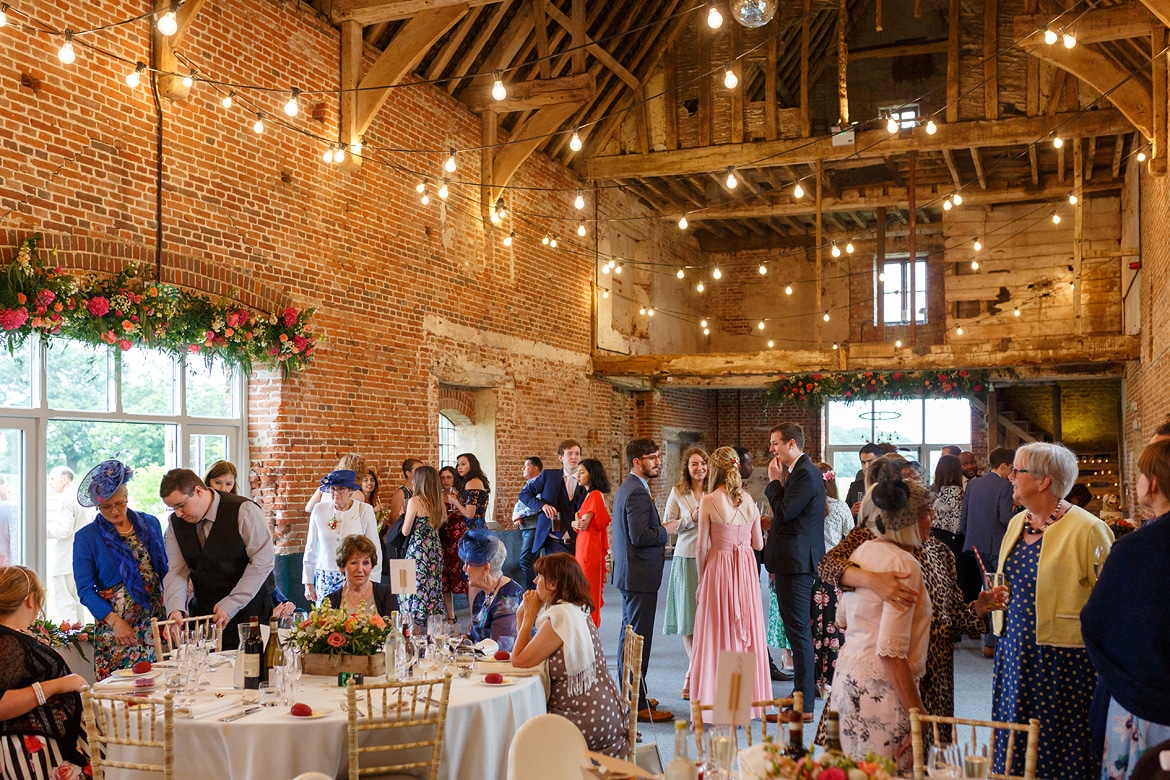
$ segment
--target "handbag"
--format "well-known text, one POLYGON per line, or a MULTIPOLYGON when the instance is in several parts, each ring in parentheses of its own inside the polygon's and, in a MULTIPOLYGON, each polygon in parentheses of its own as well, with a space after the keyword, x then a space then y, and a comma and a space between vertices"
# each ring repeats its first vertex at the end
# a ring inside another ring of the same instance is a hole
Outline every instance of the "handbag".
POLYGON ((406 558, 405 552, 408 541, 408 537, 404 535, 402 531, 405 519, 405 512, 397 520, 388 526, 382 538, 384 558, 388 560, 398 560, 406 558))

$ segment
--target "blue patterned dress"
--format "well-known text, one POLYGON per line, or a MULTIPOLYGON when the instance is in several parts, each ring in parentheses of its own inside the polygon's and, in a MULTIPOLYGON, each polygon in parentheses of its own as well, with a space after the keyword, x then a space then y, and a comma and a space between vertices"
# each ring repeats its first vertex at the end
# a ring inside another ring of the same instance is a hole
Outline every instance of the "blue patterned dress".
MULTIPOLYGON (((993 719, 1026 724, 1030 718, 1039 719, 1041 726, 1036 776, 1048 780, 1081 780, 1097 777, 1100 771, 1100 757, 1091 750, 1089 710, 1097 680, 1097 676, 1085 649, 1038 645, 1036 638, 1036 582, 1040 553, 1043 537, 1031 545, 1020 540, 1007 557, 1003 569, 1010 584, 1011 596, 1006 612, 1003 633, 997 644, 994 665, 993 719)), ((994 773, 1003 773, 1006 760, 1006 735, 998 741, 993 767, 994 773)), ((1014 754, 1011 775, 1023 775, 1025 754, 1017 737, 1018 748, 1014 754)))
POLYGON ((416 561, 416 593, 399 596, 402 608, 413 615, 416 624, 425 628, 429 615, 446 615, 443 598, 443 561, 439 532, 432 527, 428 517, 416 516, 405 549, 405 557, 416 561))

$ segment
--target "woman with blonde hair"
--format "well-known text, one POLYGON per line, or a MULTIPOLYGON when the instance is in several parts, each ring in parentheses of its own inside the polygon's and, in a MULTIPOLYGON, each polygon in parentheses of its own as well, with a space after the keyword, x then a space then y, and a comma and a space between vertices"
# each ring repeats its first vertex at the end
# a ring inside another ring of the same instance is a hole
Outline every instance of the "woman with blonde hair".
MULTIPOLYGON (((667 500, 665 515, 665 523, 678 522, 678 530, 670 570, 663 634, 681 634, 689 659, 692 655, 692 651, 698 582, 698 569, 696 564, 699 505, 705 493, 708 470, 708 454, 701 447, 691 447, 682 455, 681 472, 667 500)), ((684 682, 681 694, 683 699, 689 699, 690 680, 688 675, 684 682)))
POLYGON ((26 631, 40 613, 44 599, 44 589, 35 572, 23 566, 0 568, 0 778, 45 780, 56 777, 82 777, 89 764, 88 751, 82 721, 82 705, 79 692, 86 684, 83 678, 70 672, 65 660, 52 648, 34 638, 26 631))
POLYGON ((443 594, 443 563, 440 531, 446 523, 447 516, 438 471, 432 466, 420 466, 414 471, 412 496, 407 503, 402 533, 407 539, 405 557, 416 561, 416 593, 402 595, 401 605, 414 616, 417 625, 425 626, 428 616, 445 614, 443 594))
MULTIPOLYGON (((692 659, 690 667, 691 695, 703 704, 713 704, 715 700, 718 657, 724 651, 755 653, 756 658, 755 688, 750 695, 757 701, 771 698, 768 649, 766 645, 758 565, 752 551, 763 547, 759 510, 742 488, 737 452, 732 447, 720 447, 711 456, 709 462, 708 493, 700 501, 697 537, 697 564, 699 579, 692 659)), ((757 707, 752 717, 762 717, 763 713, 757 707)), ((703 719, 711 718, 708 710, 703 719)))

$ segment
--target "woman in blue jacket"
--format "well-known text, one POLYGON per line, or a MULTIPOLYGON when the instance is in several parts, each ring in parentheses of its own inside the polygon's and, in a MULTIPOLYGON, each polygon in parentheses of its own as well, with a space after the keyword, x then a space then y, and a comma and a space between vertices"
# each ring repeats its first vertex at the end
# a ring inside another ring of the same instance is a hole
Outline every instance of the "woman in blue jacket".
POLYGON ((162 581, 168 569, 160 523, 156 517, 129 509, 126 485, 133 471, 118 460, 107 460, 95 467, 79 484, 78 504, 99 509, 94 521, 77 532, 74 544, 74 575, 80 600, 95 617, 94 644, 95 680, 106 679, 116 670, 129 667, 142 660, 156 661, 151 634, 151 618, 165 619, 162 581))

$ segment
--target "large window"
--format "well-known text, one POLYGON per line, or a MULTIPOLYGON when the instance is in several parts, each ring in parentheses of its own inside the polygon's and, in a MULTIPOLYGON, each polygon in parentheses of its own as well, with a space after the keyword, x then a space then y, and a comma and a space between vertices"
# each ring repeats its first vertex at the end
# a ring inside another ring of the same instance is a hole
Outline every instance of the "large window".
POLYGON ((925 323, 927 319, 927 282, 926 263, 921 260, 914 264, 913 281, 911 277, 911 264, 908 258, 899 260, 887 260, 878 272, 878 287, 880 291, 882 304, 880 317, 883 323, 887 325, 909 324, 911 309, 916 309, 918 324, 925 323), (911 288, 915 291, 912 301, 911 288))
POLYGON ((970 450, 971 422, 969 401, 961 399, 914 399, 847 403, 835 401, 826 405, 827 458, 836 472, 839 495, 843 497, 860 466, 858 451, 867 442, 888 442, 897 446, 904 456, 921 463, 930 477, 944 446, 956 445, 965 450, 970 450))
POLYGON ((456 428, 451 419, 441 412, 438 419, 439 441, 439 467, 456 465, 456 428))
POLYGON ((209 364, 197 357, 184 361, 159 352, 138 348, 126 352, 57 339, 47 345, 31 340, 13 353, 0 349, 0 557, 36 568, 50 589, 46 610, 52 619, 88 619, 70 589, 73 533, 93 518, 93 511, 77 507, 75 497, 79 482, 94 465, 108 458, 118 458, 135 470, 128 487, 130 508, 157 516, 165 525, 167 512, 157 493, 162 473, 180 465, 202 474, 215 459, 231 459, 244 474, 247 468, 243 379, 217 362, 209 364))

